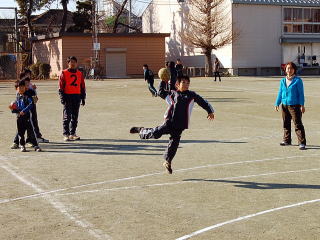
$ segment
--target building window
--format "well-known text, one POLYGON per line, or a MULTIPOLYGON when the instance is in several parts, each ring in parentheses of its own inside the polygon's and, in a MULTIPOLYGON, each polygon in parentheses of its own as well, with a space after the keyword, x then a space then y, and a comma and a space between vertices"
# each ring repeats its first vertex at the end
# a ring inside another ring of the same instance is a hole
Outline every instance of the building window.
POLYGON ((292 25, 293 24, 285 24, 284 27, 284 32, 287 33, 292 33, 293 32, 292 25))
POLYGON ((303 21, 306 22, 312 22, 312 20, 311 9, 304 9, 304 17, 303 21))
POLYGON ((302 33, 302 25, 300 24, 293 24, 293 32, 296 33, 302 33))
POLYGON ((304 33, 312 33, 313 31, 313 25, 311 24, 305 24, 304 27, 304 33))
POLYGON ((320 33, 320 24, 316 24, 314 25, 313 26, 313 33, 320 33))
POLYGON ((284 21, 292 21, 292 8, 284 8, 284 21))
POLYGON ((292 20, 295 22, 301 22, 302 20, 302 8, 293 8, 293 12, 292 17, 293 15, 292 20))
POLYGON ((320 32, 319 25, 320 27, 320 8, 305 8, 291 7, 293 8, 284 7, 283 10, 283 32, 288 34, 292 33, 297 34, 301 34, 305 33, 308 34, 312 34, 316 33, 319 34, 320 32))
POLYGON ((320 9, 312 9, 312 22, 320 22, 320 9))

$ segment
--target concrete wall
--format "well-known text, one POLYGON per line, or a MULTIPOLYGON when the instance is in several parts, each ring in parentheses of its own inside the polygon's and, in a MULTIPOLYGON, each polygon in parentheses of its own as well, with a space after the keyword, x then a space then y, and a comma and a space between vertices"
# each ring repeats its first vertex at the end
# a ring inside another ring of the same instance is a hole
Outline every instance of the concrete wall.
POLYGON ((59 75, 63 68, 63 64, 62 45, 62 39, 56 38, 54 39, 38 41, 32 45, 32 51, 33 63, 35 63, 39 61, 45 63, 49 63, 51 66, 51 75, 55 75, 53 74, 59 75))
POLYGON ((279 67, 281 63, 282 51, 280 42, 282 22, 281 6, 261 5, 255 5, 233 4, 232 11, 232 15, 235 28, 239 30, 239 35, 238 40, 233 43, 232 64, 233 68, 245 68, 268 67, 279 67))

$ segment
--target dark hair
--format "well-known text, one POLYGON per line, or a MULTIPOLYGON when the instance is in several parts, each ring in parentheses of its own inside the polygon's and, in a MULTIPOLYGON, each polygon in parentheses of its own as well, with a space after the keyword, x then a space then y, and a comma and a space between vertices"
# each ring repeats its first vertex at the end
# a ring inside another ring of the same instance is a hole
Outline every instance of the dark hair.
POLYGON ((286 71, 287 66, 290 65, 292 65, 290 66, 294 69, 294 73, 295 75, 297 71, 297 67, 296 64, 292 62, 288 62, 285 66, 284 70, 285 69, 286 71))
POLYGON ((77 62, 77 58, 74 56, 69 56, 67 59, 67 63, 68 63, 72 60, 75 60, 73 61, 77 62))
POLYGON ((170 60, 170 65, 169 63, 170 68, 175 68, 175 62, 171 61, 170 60))
POLYGON ((177 58, 177 61, 181 61, 181 59, 179 58, 177 58))
POLYGON ((25 76, 25 72, 24 71, 20 73, 19 78, 19 79, 23 79, 25 76))
POLYGON ((183 80, 185 80, 189 81, 190 84, 190 80, 189 76, 185 75, 182 75, 184 76, 177 77, 177 83, 179 83, 183 80))
POLYGON ((32 80, 28 77, 23 77, 25 78, 21 79, 21 81, 24 80, 22 81, 26 81, 30 82, 32 80))
POLYGON ((16 81, 15 84, 15 88, 18 88, 20 86, 25 86, 26 85, 25 80, 18 80, 20 81, 16 81))
POLYGON ((22 70, 19 76, 20 80, 24 78, 27 74, 30 74, 31 76, 32 72, 30 69, 25 68, 23 71, 22 70))
POLYGON ((32 74, 32 71, 31 70, 26 68, 24 71, 25 74, 29 74, 27 73, 32 74))
POLYGON ((165 63, 166 68, 167 67, 169 67, 169 63, 171 62, 167 61, 165 63))
POLYGON ((142 66, 148 68, 148 66, 149 65, 145 64, 142 66))

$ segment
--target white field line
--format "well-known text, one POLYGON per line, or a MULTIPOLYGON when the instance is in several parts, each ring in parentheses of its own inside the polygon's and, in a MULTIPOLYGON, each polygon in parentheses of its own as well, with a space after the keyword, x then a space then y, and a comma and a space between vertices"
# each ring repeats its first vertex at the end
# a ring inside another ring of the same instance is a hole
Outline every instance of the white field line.
MULTIPOLYGON (((95 193, 107 191, 126 190, 142 188, 151 187, 157 187, 174 185, 192 183, 199 183, 202 181, 178 181, 174 182, 162 183, 157 184, 141 185, 131 186, 125 187, 121 187, 105 189, 100 189, 90 190, 75 192, 57 194, 55 195, 61 196, 74 195, 86 193, 95 193)), ((320 169, 320 168, 316 168, 314 169, 310 169, 296 170, 279 172, 275 172, 259 174, 251 175, 240 176, 230 177, 211 179, 209 180, 211 181, 228 180, 239 179, 255 177, 268 176, 273 175, 277 175, 294 173, 298 173, 315 171, 319 171, 320 169)), ((225 185, 229 185, 227 184, 222 184, 225 185)))
POLYGON ((315 200, 311 200, 297 203, 280 207, 270 209, 240 217, 230 220, 213 225, 194 232, 190 234, 186 235, 176 239, 177 240, 185 240, 197 235, 201 234, 205 232, 210 231, 228 224, 230 224, 244 220, 255 217, 261 215, 273 212, 278 211, 285 209, 291 208, 313 203, 320 202, 320 199, 313 199, 315 200))
MULTIPOLYGON (((69 219, 79 226, 83 228, 93 237, 97 239, 111 239, 111 237, 103 233, 100 229, 96 229, 91 223, 84 219, 79 215, 75 213, 70 213, 71 211, 61 202, 55 199, 53 196, 49 195, 42 195, 43 198, 48 202, 57 210, 69 219)), ((35 191, 39 193, 44 191, 40 187, 30 181, 29 181, 8 166, 1 163, 0 167, 7 171, 9 173, 18 180, 28 186, 35 190, 35 191)))
MULTIPOLYGON (((87 193, 94 193, 108 191, 126 190, 142 188, 151 187, 157 187, 174 185, 192 183, 199 183, 201 182, 193 181, 178 181, 174 182, 162 183, 157 184, 139 185, 134 186, 120 187, 105 189, 100 189, 90 190, 60 194, 56 194, 54 195, 62 196, 73 195, 87 193)), ((315 171, 319 171, 320 169, 320 168, 316 168, 314 169, 294 170, 290 171, 276 172, 267 173, 241 176, 229 177, 212 179, 212 181, 219 180, 229 180, 256 177, 285 174, 296 173, 308 172, 315 171)), ((32 198, 36 198, 40 197, 44 195, 44 193, 38 193, 40 194, 35 194, 27 196, 17 198, 0 200, 0 204, 32 198)), ((59 192, 56 190, 52 190, 54 191, 45 192, 46 196, 48 194, 53 194, 59 192)), ((227 185, 229 184, 225 184, 223 185, 227 185)))
MULTIPOLYGON (((163 172, 156 172, 154 173, 146 174, 142 175, 134 176, 123 178, 116 179, 97 182, 69 187, 54 190, 38 192, 38 193, 26 196, 16 197, 18 198, 4 199, 0 199, 0 204, 15 201, 38 197, 45 195, 76 189, 82 188, 85 187, 105 184, 109 183, 113 183, 126 181, 144 178, 147 177, 167 174, 163 172)), ((230 165, 247 164, 251 163, 271 161, 280 160, 284 160, 296 158, 314 157, 318 157, 320 154, 312 154, 308 155, 299 155, 284 157, 269 158, 257 160, 253 160, 233 162, 227 163, 215 164, 211 164, 193 167, 190 168, 178 169, 174 171, 175 173, 180 172, 190 171, 198 169, 213 167, 225 166, 230 165)))

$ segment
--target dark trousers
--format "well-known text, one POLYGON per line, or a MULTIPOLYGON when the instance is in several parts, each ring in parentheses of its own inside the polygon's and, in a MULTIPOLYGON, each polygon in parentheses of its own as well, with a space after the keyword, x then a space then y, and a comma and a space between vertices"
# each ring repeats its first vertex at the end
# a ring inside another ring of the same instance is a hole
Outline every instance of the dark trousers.
POLYGON ((32 116, 28 114, 23 115, 25 116, 19 116, 17 119, 18 140, 18 141, 21 146, 24 146, 26 142, 25 141, 25 132, 27 131, 29 142, 33 144, 34 146, 38 146, 38 143, 36 139, 34 128, 32 120, 32 116))
MULTIPOLYGON (((32 109, 30 110, 31 112, 31 116, 33 125, 36 138, 41 138, 42 136, 42 135, 39 128, 37 116, 36 104, 34 104, 32 109)), ((14 139, 14 143, 19 144, 19 136, 17 133, 14 139)), ((31 140, 28 130, 27 133, 27 137, 26 142, 30 142, 31 144, 31 140)))
POLYGON ((302 117, 301 106, 299 105, 282 105, 282 112, 283 124, 284 132, 283 141, 287 143, 291 143, 292 139, 291 138, 291 119, 294 122, 296 135, 297 135, 299 144, 306 144, 305 131, 302 121, 302 117))
POLYGON ((78 118, 80 105, 81 99, 80 100, 80 95, 76 94, 65 95, 65 102, 63 110, 63 135, 67 136, 71 135, 75 135, 78 123, 78 118))
POLYGON ((166 150, 164 154, 164 159, 169 162, 171 163, 171 162, 175 155, 177 151, 179 144, 181 136, 183 130, 181 129, 177 129, 173 128, 170 124, 166 123, 162 125, 154 128, 143 128, 140 132, 139 134, 141 139, 150 139, 152 138, 157 139, 161 137, 162 135, 166 134, 170 134, 169 142, 166 150))
POLYGON ((221 81, 220 73, 218 72, 214 72, 215 81, 214 79, 215 82, 218 75, 219 78, 219 81, 221 81))
POLYGON ((152 95, 155 96, 157 95, 157 91, 154 86, 154 80, 148 80, 148 88, 152 95))

